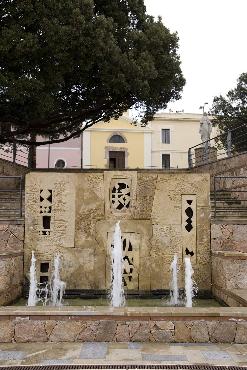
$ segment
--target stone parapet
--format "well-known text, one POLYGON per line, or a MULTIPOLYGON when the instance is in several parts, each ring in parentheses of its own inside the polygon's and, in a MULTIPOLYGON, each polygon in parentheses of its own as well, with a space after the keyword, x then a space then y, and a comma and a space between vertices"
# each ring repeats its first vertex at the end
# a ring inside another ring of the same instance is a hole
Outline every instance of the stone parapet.
POLYGON ((14 309, 10 307, 0 309, 0 343, 47 342, 95 342, 145 342, 180 343, 184 342, 195 343, 247 343, 247 313, 245 308, 171 308, 130 308, 116 309, 104 307, 96 308, 89 307, 84 312, 75 307, 70 309, 66 308, 27 308, 21 307, 14 309))

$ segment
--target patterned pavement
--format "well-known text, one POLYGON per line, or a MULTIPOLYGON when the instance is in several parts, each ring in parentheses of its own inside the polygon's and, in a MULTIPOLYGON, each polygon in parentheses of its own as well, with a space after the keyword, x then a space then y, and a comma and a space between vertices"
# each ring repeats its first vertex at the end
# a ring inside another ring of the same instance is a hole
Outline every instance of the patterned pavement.
POLYGON ((197 343, 193 344, 185 343, 176 343, 172 344, 158 343, 122 343, 88 342, 86 343, 13 343, 0 344, 0 366, 23 365, 37 365, 86 364, 180 364, 188 365, 197 364, 243 366, 247 366, 247 344, 217 344, 197 343))

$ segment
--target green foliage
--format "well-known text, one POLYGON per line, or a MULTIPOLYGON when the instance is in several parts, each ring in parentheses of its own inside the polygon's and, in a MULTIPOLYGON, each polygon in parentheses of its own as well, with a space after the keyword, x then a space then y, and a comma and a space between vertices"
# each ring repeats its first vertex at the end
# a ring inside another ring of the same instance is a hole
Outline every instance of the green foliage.
POLYGON ((178 45, 178 37, 164 26, 161 20, 156 21, 146 14, 143 0, 6 0, 0 9, 0 124, 2 128, 0 142, 17 142, 30 143, 31 134, 49 137, 54 143, 62 135, 67 139, 77 135, 84 129, 101 120, 107 121, 111 118, 117 118, 130 107, 137 106, 143 110, 143 123, 147 122, 158 109, 166 108, 168 101, 180 99, 180 93, 185 83, 180 67, 180 60, 177 53, 178 45))
POLYGON ((224 98, 221 94, 219 97, 215 97, 213 101, 213 106, 210 113, 215 117, 213 121, 214 125, 217 125, 221 134, 226 134, 222 135, 223 145, 225 147, 227 147, 227 134, 228 130, 231 130, 232 150, 239 152, 247 150, 247 81, 247 73, 242 73, 238 79, 236 88, 233 89, 228 92, 224 98))
POLYGON ((247 124, 247 73, 242 73, 238 79, 236 88, 233 89, 228 92, 224 98, 221 94, 219 97, 215 97, 213 101, 213 106, 211 110, 211 114, 215 116, 214 123, 218 125, 221 131, 225 131, 231 128, 234 128, 243 124, 247 124))

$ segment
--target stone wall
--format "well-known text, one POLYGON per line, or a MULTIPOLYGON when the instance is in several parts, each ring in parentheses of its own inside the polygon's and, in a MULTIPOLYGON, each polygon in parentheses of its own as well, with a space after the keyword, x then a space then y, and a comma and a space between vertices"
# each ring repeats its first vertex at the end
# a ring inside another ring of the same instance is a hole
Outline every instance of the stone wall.
POLYGON ((0 224, 0 292, 0 306, 9 304, 19 297, 22 293, 23 281, 24 276, 23 273, 23 253, 24 231, 24 225, 15 225, 5 223, 7 224, 0 224))
POLYGON ((213 191, 213 182, 214 176, 220 175, 227 176, 246 176, 247 174, 247 153, 243 153, 229 158, 225 158, 217 161, 216 162, 195 167, 190 171, 192 171, 196 173, 206 173, 204 172, 210 173, 211 177, 211 188, 213 191))
POLYGON ((79 314, 77 308, 77 313, 61 311, 57 312, 46 312, 38 311, 34 314, 23 311, 15 315, 9 310, 7 313, 1 312, 0 329, 0 343, 52 342, 130 342, 195 343, 247 343, 247 323, 246 310, 240 312, 241 308, 236 312, 232 311, 228 313, 219 307, 219 312, 213 311, 208 308, 197 312, 196 310, 180 313, 174 311, 172 315, 168 312, 157 312, 154 314, 142 311, 140 316, 129 312, 124 314, 119 311, 112 312, 108 315, 103 309, 90 315, 90 312, 79 314))
POLYGON ((67 170, 52 172, 35 171, 26 175, 26 227, 25 250, 25 274, 28 274, 32 249, 37 257, 37 268, 41 281, 50 277, 54 255, 58 252, 62 255, 62 278, 67 284, 67 289, 91 289, 95 290, 108 289, 110 285, 110 254, 115 224, 119 219, 122 233, 125 268, 124 275, 125 287, 130 291, 149 291, 169 289, 170 274, 169 270, 174 254, 178 254, 180 268, 179 287, 184 287, 183 272, 184 257, 189 254, 195 271, 195 279, 201 290, 211 290, 209 199, 209 174, 194 174, 178 171, 171 172, 146 170, 134 171, 94 171, 72 172, 67 170))
POLYGON ((247 291, 247 225, 241 224, 242 225, 232 224, 211 224, 211 238, 212 260, 212 283, 213 285, 212 290, 214 295, 229 305, 234 306, 246 306, 247 304, 246 300, 244 298, 243 291, 247 291))
POLYGON ((241 289, 247 289, 247 253, 237 252, 214 252, 212 256, 212 262, 213 284, 226 290, 241 289))
POLYGON ((213 252, 218 251, 228 251, 247 252, 247 224, 211 224, 211 248, 213 252))
POLYGON ((26 167, 19 164, 13 163, 11 162, 0 158, 0 175, 7 176, 20 176, 25 175, 28 171, 29 173, 29 168, 26 167))

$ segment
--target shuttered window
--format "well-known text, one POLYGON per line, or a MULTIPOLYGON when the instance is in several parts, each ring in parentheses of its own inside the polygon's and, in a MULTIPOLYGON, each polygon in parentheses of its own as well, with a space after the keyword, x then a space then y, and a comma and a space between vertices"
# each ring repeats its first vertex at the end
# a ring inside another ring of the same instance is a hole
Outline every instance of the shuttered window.
POLYGON ((169 144, 170 144, 170 129, 162 129, 162 143, 169 144))

